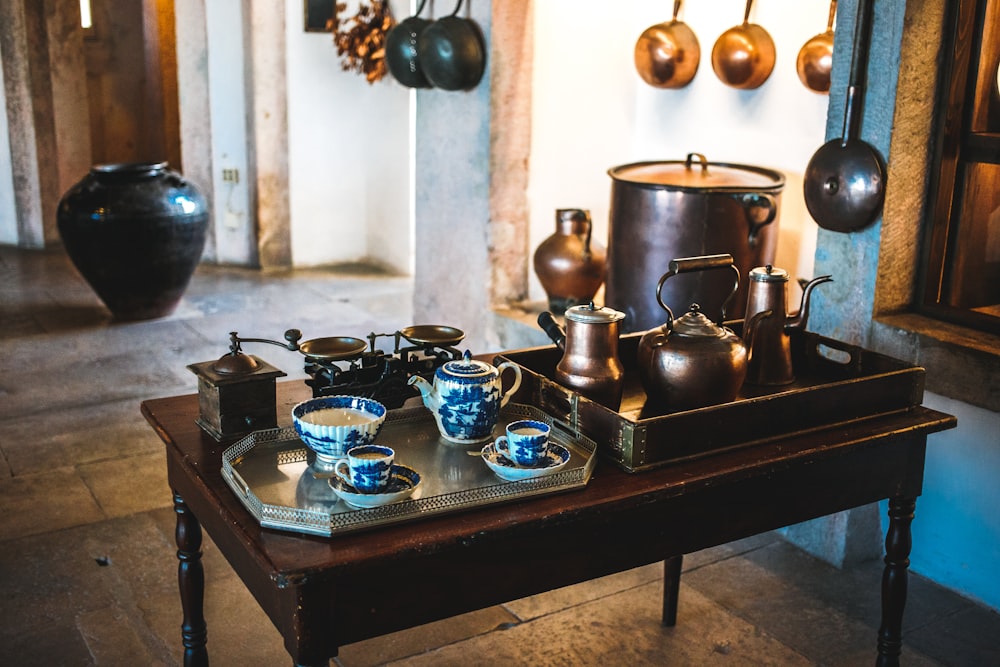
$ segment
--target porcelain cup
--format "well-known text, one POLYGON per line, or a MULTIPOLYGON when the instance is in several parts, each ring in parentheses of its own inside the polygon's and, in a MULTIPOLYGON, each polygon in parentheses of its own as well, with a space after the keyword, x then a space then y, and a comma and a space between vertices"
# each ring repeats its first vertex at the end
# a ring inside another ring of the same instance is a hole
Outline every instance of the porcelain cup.
POLYGON ((349 450, 346 457, 336 464, 335 473, 340 479, 349 484, 357 491, 361 493, 378 493, 385 490, 389 483, 391 470, 394 458, 394 452, 392 448, 381 445, 363 445, 349 450))
POLYGON ((519 420, 507 425, 506 434, 497 438, 493 446, 498 453, 502 454, 519 466, 530 467, 538 466, 546 460, 549 447, 550 426, 544 422, 533 420, 519 420))

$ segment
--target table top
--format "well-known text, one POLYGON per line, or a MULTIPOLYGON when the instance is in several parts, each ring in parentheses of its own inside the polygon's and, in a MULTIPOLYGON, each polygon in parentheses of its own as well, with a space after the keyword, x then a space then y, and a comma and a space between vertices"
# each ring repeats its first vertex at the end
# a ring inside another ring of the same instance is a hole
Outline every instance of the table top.
MULTIPOLYGON (((218 443, 197 426, 198 398, 195 394, 143 401, 141 411, 167 445, 169 482, 205 524, 219 518, 233 539, 247 547, 246 552, 274 581, 293 582, 339 567, 348 567, 372 560, 400 558, 401 554, 426 554, 498 533, 541 529, 546 526, 631 512, 668 499, 695 495, 704 490, 736 486, 760 478, 774 478, 784 472, 825 461, 833 463, 850 456, 875 455, 879 446, 954 427, 955 417, 921 407, 904 412, 848 423, 691 460, 677 462, 639 473, 626 473, 607 461, 599 461, 587 488, 554 495, 385 527, 365 532, 329 537, 308 536, 260 527, 227 486, 221 476, 221 453, 230 443, 218 443)), ((910 465, 901 465, 898 456, 890 467, 899 471, 880 482, 872 475, 871 491, 853 493, 850 501, 830 498, 831 506, 862 500, 861 493, 883 497, 907 485, 916 496, 922 479, 923 447, 910 465)), ((290 423, 291 406, 311 395, 303 382, 277 382, 279 425, 290 423)))

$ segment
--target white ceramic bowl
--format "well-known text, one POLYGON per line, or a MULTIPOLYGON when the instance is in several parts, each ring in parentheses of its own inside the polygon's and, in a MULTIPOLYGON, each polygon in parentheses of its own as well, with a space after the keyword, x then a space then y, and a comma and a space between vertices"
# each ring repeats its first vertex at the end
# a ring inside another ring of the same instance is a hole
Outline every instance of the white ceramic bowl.
POLYGON ((383 404, 372 399, 354 396, 339 395, 314 398, 298 403, 292 410, 294 428, 304 443, 315 452, 322 468, 331 468, 336 461, 344 457, 349 449, 374 442, 385 420, 387 409, 383 404))

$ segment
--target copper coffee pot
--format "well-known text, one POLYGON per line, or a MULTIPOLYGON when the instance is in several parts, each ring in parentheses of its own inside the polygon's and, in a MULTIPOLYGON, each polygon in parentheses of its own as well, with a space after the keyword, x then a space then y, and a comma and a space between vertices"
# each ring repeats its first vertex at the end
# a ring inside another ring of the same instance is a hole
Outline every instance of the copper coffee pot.
POLYGON ((624 380, 624 368, 618 356, 620 323, 625 317, 625 313, 605 307, 596 308, 592 301, 587 305, 580 305, 569 308, 565 313, 566 328, 565 332, 547 311, 539 314, 538 323, 564 353, 556 367, 554 378, 559 384, 576 391, 586 397, 616 411, 620 406, 624 380))
POLYGON ((831 276, 822 276, 815 278, 804 285, 800 306, 798 313, 786 315, 786 305, 788 273, 782 269, 768 265, 751 270, 749 274, 748 301, 743 336, 748 352, 747 384, 761 385, 783 385, 792 383, 795 379, 791 351, 791 335, 797 331, 804 331, 808 316, 810 293, 819 284, 832 281, 831 276))

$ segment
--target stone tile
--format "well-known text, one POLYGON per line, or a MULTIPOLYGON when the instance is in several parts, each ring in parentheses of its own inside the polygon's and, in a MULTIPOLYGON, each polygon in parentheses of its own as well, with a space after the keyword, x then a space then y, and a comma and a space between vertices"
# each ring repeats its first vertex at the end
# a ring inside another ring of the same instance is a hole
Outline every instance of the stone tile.
POLYGON ((659 623, 660 587, 652 583, 589 603, 391 663, 394 667, 428 665, 438 667, 493 664, 565 666, 570 667, 620 665, 809 665, 809 660, 715 604, 694 590, 682 585, 681 603, 687 611, 685 622, 673 628, 665 628, 659 623))
MULTIPOLYGON (((204 610, 207 627, 207 647, 211 665, 215 667, 243 667, 249 665, 290 665, 292 661, 284 646, 282 637, 238 578, 223 578, 207 577, 204 610)), ((142 605, 142 615, 152 632, 165 647, 175 664, 183 664, 183 648, 181 636, 182 613, 177 589, 169 592, 156 592, 145 599, 142 605)))
POLYGON ((14 666, 44 666, 57 665, 61 667, 89 667, 95 664, 87 645, 71 619, 54 622, 41 622, 36 625, 27 624, 22 621, 13 626, 0 629, 0 664, 14 666))
POLYGON ((492 631, 499 627, 506 627, 517 623, 517 619, 498 606, 488 608, 365 641, 341 647, 336 662, 343 667, 372 667, 410 656, 419 654, 492 631))
MULTIPOLYGON (((503 605, 509 611, 522 621, 530 620, 566 609, 653 582, 662 582, 663 566, 660 562, 593 580, 520 599, 503 605)), ((662 595, 662 583, 660 589, 662 595)))
POLYGON ((39 534, 103 520, 105 516, 91 494, 89 489, 74 469, 69 467, 50 470, 45 472, 8 478, 0 480, 0 507, 4 508, 0 515, 0 540, 11 540, 22 536, 39 534))
MULTIPOLYGON (((108 356, 112 347, 94 351, 104 355, 77 361, 69 365, 40 361, 33 366, 30 359, 22 359, 16 368, 0 368, 0 419, 37 415, 42 418, 54 411, 130 398, 138 399, 164 391, 168 387, 175 388, 190 384, 189 373, 182 365, 169 364, 144 352, 136 351, 108 356), (38 378, 51 376, 53 384, 39 383, 38 378)), ((1 362, 0 367, 9 365, 1 362)))
POLYGON ((936 658, 944 664, 965 665, 1000 665, 1000 614, 971 603, 966 607, 932 624, 910 630, 904 634, 904 648, 910 646, 936 658))
POLYGON ((0 420, 0 444, 14 475, 45 471, 58 467, 76 465, 158 451, 162 449, 162 443, 140 414, 138 399, 130 398, 125 400, 54 410, 42 420, 37 414, 0 420))
POLYGON ((157 656, 152 653, 148 642, 143 640, 141 634, 144 630, 134 627, 135 618, 126 610, 116 607, 109 607, 80 614, 77 619, 77 627, 96 665, 143 665, 151 667, 174 664, 173 659, 164 646, 161 650, 161 655, 157 656))
POLYGON ((165 449, 154 453, 124 458, 118 458, 80 466, 78 471, 106 516, 112 518, 164 507, 172 506, 172 496, 167 479, 165 449))
MULTIPOLYGON (((879 616, 861 619, 852 615, 842 606, 838 607, 802 588, 783 571, 778 573, 757 562, 763 553, 771 551, 798 551, 790 545, 778 542, 769 547, 698 569, 684 575, 682 581, 789 646, 805 654, 833 660, 837 657, 860 651, 874 652, 874 640, 879 621, 879 616)), ((799 563, 818 579, 830 576, 836 569, 801 552, 799 563)), ((879 595, 879 587, 869 590, 844 586, 844 600, 853 595, 879 595)), ((681 605, 678 611, 678 624, 686 618, 687 610, 681 605)))

